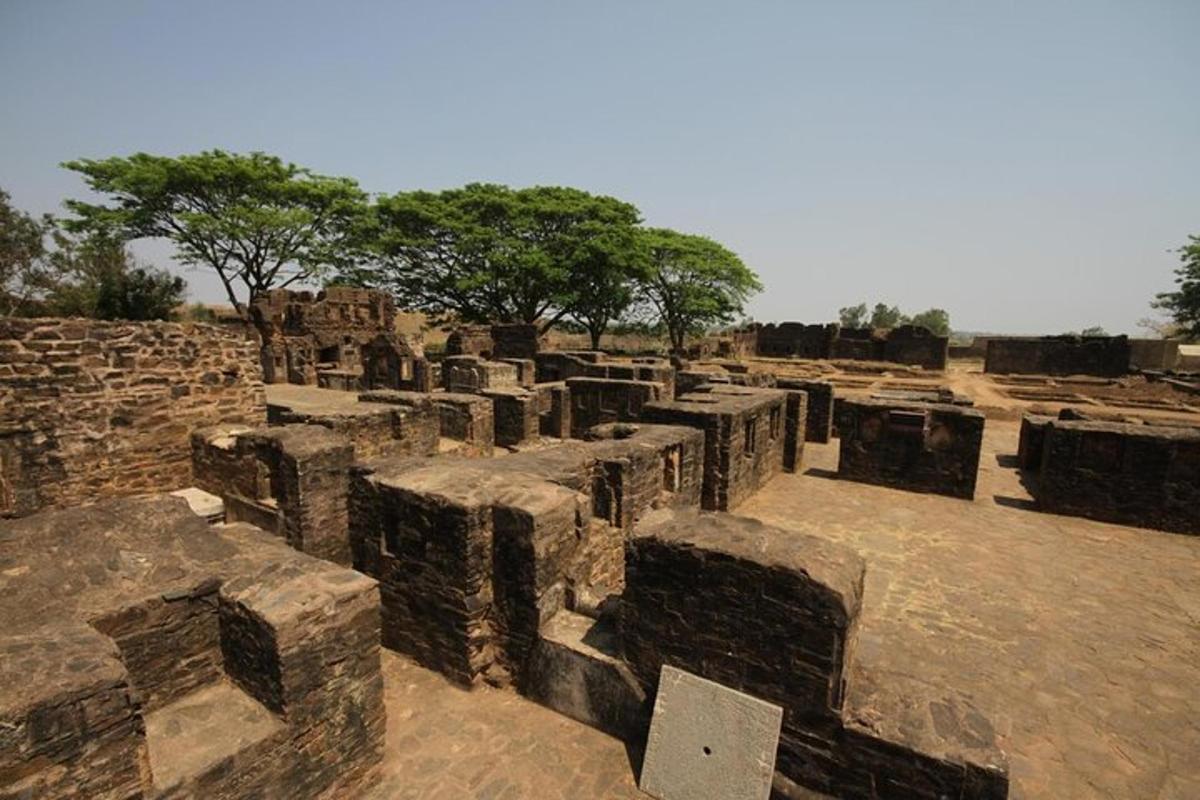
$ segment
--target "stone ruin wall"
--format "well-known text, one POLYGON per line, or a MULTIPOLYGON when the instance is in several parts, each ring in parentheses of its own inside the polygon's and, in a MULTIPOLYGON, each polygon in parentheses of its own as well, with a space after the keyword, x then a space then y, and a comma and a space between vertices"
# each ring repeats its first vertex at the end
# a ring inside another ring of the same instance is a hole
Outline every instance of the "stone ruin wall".
POLYGON ((1051 336, 1034 338, 996 338, 988 340, 984 369, 985 373, 1018 374, 1066 375, 1077 374, 1116 377, 1128 373, 1131 360, 1130 340, 1125 336, 1103 337, 1051 336))
POLYGON ((223 421, 258 423, 266 414, 257 344, 252 333, 240 327, 158 322, 112 322, 75 319, 28 319, 0 318, 0 516, 23 516, 44 507, 77 505, 103 497, 188 486, 191 476, 189 436, 195 428, 223 421))
POLYGON ((766 357, 792 357, 808 359, 838 359, 883 361, 917 366, 932 370, 945 370, 949 355, 949 337, 935 335, 923 326, 903 325, 890 330, 856 329, 842 328, 837 323, 819 324, 806 324, 795 322, 784 322, 750 328, 757 335, 753 354, 766 357))

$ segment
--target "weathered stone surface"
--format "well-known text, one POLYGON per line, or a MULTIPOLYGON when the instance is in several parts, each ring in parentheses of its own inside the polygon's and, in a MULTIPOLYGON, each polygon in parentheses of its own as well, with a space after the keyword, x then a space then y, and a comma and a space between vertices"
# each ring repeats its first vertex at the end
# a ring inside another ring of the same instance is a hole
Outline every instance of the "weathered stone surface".
POLYGON ((1200 428, 1184 428, 1104 422, 1049 420, 1045 424, 1034 494, 1039 507, 1054 513, 1069 514, 1180 533, 1200 534, 1200 428))
POLYGON ((430 395, 414 392, 391 390, 376 390, 359 394, 359 403, 338 393, 297 388, 281 394, 273 386, 267 408, 270 425, 320 425, 343 435, 354 445, 354 454, 360 458, 422 454, 429 455, 437 452, 441 416, 430 395))
POLYGON ((539 415, 538 394, 533 391, 517 387, 482 390, 480 393, 492 401, 495 444, 506 447, 512 447, 524 442, 533 441, 539 437, 541 424, 539 415))
POLYGON ((840 405, 838 428, 840 440, 839 477, 913 491, 930 492, 970 499, 974 496, 985 418, 980 412, 955 406, 930 404, 904 404, 881 400, 845 399, 840 405))
POLYGON ((0 737, 0 796, 135 798, 288 796, 309 798, 355 792, 373 779, 381 756, 384 721, 378 647, 378 590, 371 579, 294 551, 256 529, 242 524, 211 527, 190 511, 184 499, 161 496, 108 501, 83 509, 55 510, 0 524, 0 719, 11 734, 0 737), (222 732, 185 710, 212 707, 207 698, 214 690, 224 698, 223 707, 242 707, 254 719, 227 718, 236 728, 222 732), (207 758, 215 745, 224 750, 219 759, 207 758), (163 754, 180 754, 165 765, 163 754))
POLYGON ((486 360, 476 356, 462 355, 446 357, 441 363, 441 385, 447 392, 478 393, 484 390, 514 388, 519 386, 517 366, 512 363, 486 360))
POLYGON ((48 506, 64 506, 108 496, 184 487, 190 484, 189 432, 195 427, 223 421, 259 422, 265 409, 254 335, 232 327, 154 322, 137 323, 78 320, 0 318, 0 516, 20 516, 48 506))
POLYGON ((629 422, 639 420, 644 404, 666 398, 665 387, 661 384, 652 382, 603 378, 574 377, 566 380, 570 401, 571 437, 582 438, 588 430, 597 425, 616 422, 629 422))
POLYGON ((708 385, 672 401, 657 401, 644 404, 642 417, 645 422, 695 427, 705 432, 703 507, 712 510, 731 510, 783 469, 785 429, 784 425, 786 393, 782 391, 725 385, 708 385))
POLYGON ((664 664, 660 678, 640 782, 640 789, 661 800, 767 800, 770 794, 783 713, 780 707, 664 664))
POLYGON ((826 381, 791 378, 777 378, 776 385, 779 389, 804 391, 807 396, 804 441, 826 443, 832 438, 834 415, 834 387, 826 381))
POLYGON ((481 681, 523 683, 527 662, 541 625, 564 608, 591 613, 624 586, 624 538, 636 519, 655 505, 695 504, 699 499, 702 434, 692 429, 645 425, 621 431, 597 431, 598 439, 483 460, 453 458, 377 460, 356 466, 351 479, 351 531, 355 566, 382 583, 384 643, 466 685, 481 681))
POLYGON ((1000 337, 988 339, 984 369, 986 373, 1119 376, 1129 372, 1131 353, 1127 336, 1099 337, 1085 337, 1066 335, 1030 338, 1000 337))
POLYGON ((473 394, 442 392, 430 396, 439 413, 439 433, 441 437, 463 442, 466 448, 459 452, 464 455, 491 456, 495 441, 493 400, 482 396, 473 394))
POLYGON ((643 738, 648 725, 645 692, 621 659, 615 632, 611 623, 563 609, 543 626, 531 661, 525 693, 534 700, 572 718, 624 740, 634 742, 643 738))
POLYGON ((355 449, 343 435, 318 425, 286 425, 268 427, 220 426, 199 429, 193 433, 193 472, 197 486, 224 499, 227 521, 246 521, 279 536, 295 549, 348 566, 351 560, 347 518, 349 473, 355 449))
POLYGON ((883 797, 942 798, 1002 798, 1007 796, 1006 765, 991 728, 964 699, 914 680, 852 668, 865 566, 857 554, 834 542, 726 514, 660 511, 646 517, 628 543, 626 583, 620 614, 622 645, 628 664, 650 694, 654 693, 662 664, 669 664, 783 707, 785 714, 776 768, 788 779, 830 796, 876 800, 883 797), (842 717, 849 681, 857 698, 854 717, 842 717), (874 680, 888 685, 888 693, 877 696, 866 684, 874 680), (904 685, 897 696, 892 680, 904 685))
MULTIPOLYGON (((383 291, 345 287, 331 287, 316 293, 276 288, 260 296, 251 308, 251 313, 262 338, 262 369, 266 383, 288 383, 318 386, 318 372, 329 370, 357 375, 363 374, 362 347, 379 335, 394 336, 395 309, 391 295, 383 291)), ((383 366, 376 362, 371 368, 372 380, 380 376, 383 366)), ((342 376, 336 382, 349 385, 349 376, 342 376)), ((419 355, 405 343, 414 356, 419 355)))
POLYGON ((624 381, 638 381, 662 384, 663 397, 669 399, 675 395, 675 369, 669 361, 657 358, 636 358, 631 361, 618 361, 599 351, 541 351, 536 356, 538 383, 562 381, 578 377, 624 381))

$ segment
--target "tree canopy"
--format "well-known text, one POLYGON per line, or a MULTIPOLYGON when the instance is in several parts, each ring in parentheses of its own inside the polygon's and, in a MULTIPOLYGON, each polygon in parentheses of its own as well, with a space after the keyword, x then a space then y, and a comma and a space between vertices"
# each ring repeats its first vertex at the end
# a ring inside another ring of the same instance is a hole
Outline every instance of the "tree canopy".
POLYGON ((667 229, 652 228, 640 230, 648 261, 648 272, 637 284, 645 303, 651 306, 667 331, 673 350, 682 351, 688 334, 698 334, 712 326, 733 321, 742 312, 746 299, 763 288, 757 275, 743 264, 738 256, 716 242, 703 236, 683 234, 667 229))
POLYGON ((943 309, 937 308, 931 308, 927 310, 914 315, 909 320, 910 324, 925 327, 937 336, 949 336, 951 332, 949 313, 943 309))
POLYGON ((869 327, 880 329, 891 329, 907 322, 907 318, 900 310, 897 306, 889 306, 884 303, 877 303, 873 308, 869 322, 869 327))
POLYGON ((1193 339, 1200 339, 1200 236, 1189 236, 1189 243, 1178 249, 1182 265, 1175 270, 1177 290, 1158 294, 1152 306, 1166 311, 1170 314, 1180 333, 1193 339))
POLYGON ((47 240, 52 238, 57 229, 52 217, 48 215, 36 218, 12 206, 9 194, 0 188, 0 316, 22 315, 37 305, 37 301, 53 288, 57 281, 54 264, 50 261, 47 240))
POLYGON ((850 306, 839 309, 839 322, 842 327, 849 328, 861 328, 866 326, 868 315, 868 308, 866 303, 861 303, 856 306, 850 306))
POLYGON ((352 235, 366 212, 366 196, 351 179, 319 175, 263 153, 237 154, 214 150, 172 158, 142 153, 100 160, 80 159, 62 165, 82 174, 90 188, 109 197, 107 205, 70 200, 65 205, 77 215, 66 223, 69 230, 128 240, 147 237, 168 239, 175 244, 180 262, 215 269, 231 302, 241 314, 262 292, 314 277, 343 259, 352 235))
POLYGON ((478 183, 440 192, 414 191, 381 197, 374 203, 370 229, 364 237, 363 259, 343 276, 353 283, 390 288, 403 304, 440 317, 453 316, 468 322, 541 322, 544 331, 569 314, 590 327, 605 324, 628 305, 626 285, 638 266, 634 229, 640 219, 636 207, 613 198, 564 187, 510 188, 502 185, 478 183))

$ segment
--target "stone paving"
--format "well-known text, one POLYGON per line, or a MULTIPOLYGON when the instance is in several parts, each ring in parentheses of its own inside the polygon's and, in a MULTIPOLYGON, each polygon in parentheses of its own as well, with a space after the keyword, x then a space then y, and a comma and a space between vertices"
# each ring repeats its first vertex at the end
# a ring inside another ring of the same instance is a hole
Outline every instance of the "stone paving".
POLYGON ((620 800, 649 797, 638 791, 631 760, 622 742, 536 704, 510 691, 481 686, 469 692, 451 684, 439 674, 422 668, 386 649, 382 654, 388 721, 382 782, 365 800, 580 800, 596 798, 620 800))
MULTIPOLYGON (((1011 765, 1011 798, 1142 798, 1181 800, 1200 797, 1200 539, 1035 512, 1008 456, 1016 451, 1017 424, 988 420, 977 496, 973 502, 836 480, 837 443, 806 446, 804 474, 780 475, 737 511, 777 525, 829 537, 858 549, 868 562, 862 625, 855 657, 897 677, 893 691, 916 680, 964 691, 994 726, 1011 765)), ((371 798, 646 798, 637 790, 633 762, 620 742, 508 692, 484 687, 469 693, 385 650, 384 665, 389 723, 383 782, 371 798)), ((870 715, 871 693, 849 687, 863 715, 870 715)))
MULTIPOLYGON (((868 563, 856 659, 899 677, 892 691, 913 679, 964 691, 996 728, 999 744, 1010 758, 1011 798, 1200 798, 1200 538, 1039 513, 1032 509, 1016 470, 1006 466, 1016 449, 1018 424, 988 419, 976 500, 967 501, 846 482, 829 477, 837 462, 836 444, 806 446, 804 474, 780 476, 738 509, 739 514, 840 541, 857 550, 868 563)), ((857 688, 850 686, 846 705, 853 705, 857 688)), ((870 714, 869 702, 859 698, 861 713, 870 714)))

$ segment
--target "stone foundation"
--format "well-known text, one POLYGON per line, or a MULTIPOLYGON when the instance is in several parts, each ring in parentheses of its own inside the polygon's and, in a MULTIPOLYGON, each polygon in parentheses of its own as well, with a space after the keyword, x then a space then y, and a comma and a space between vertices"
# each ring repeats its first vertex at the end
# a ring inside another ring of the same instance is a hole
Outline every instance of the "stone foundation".
POLYGON ((0 525, 10 571, 0 601, 0 725, 0 797, 168 798, 324 797, 360 795, 374 782, 382 756, 385 720, 379 653, 379 593, 371 579, 294 551, 244 523, 210 529, 181 499, 161 497, 106 501, 86 509, 48 511, 0 525))
POLYGON ((783 468, 784 454, 786 393, 779 390, 724 387, 732 393, 725 393, 713 386, 671 401, 657 401, 644 404, 642 417, 645 422, 694 427, 705 432, 703 508, 713 510, 732 510, 783 468))
POLYGON ((969 499, 974 497, 985 418, 980 412, 949 405, 900 404, 878 400, 844 399, 837 422, 840 440, 838 477, 913 491, 934 493, 969 499))

